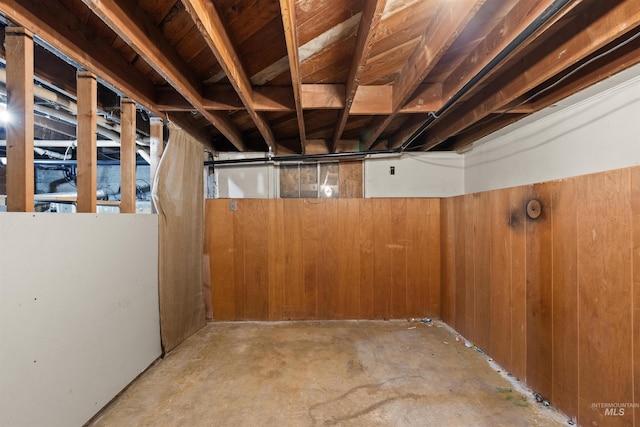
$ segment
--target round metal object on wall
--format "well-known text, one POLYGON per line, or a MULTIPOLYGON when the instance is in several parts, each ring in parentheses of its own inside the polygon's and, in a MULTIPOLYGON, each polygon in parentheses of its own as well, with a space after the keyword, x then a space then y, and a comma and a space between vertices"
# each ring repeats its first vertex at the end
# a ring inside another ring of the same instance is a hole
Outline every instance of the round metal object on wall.
POLYGON ((535 219, 539 217, 542 211, 542 207, 539 201, 535 199, 533 199, 528 202, 526 207, 527 215, 530 219, 535 219))

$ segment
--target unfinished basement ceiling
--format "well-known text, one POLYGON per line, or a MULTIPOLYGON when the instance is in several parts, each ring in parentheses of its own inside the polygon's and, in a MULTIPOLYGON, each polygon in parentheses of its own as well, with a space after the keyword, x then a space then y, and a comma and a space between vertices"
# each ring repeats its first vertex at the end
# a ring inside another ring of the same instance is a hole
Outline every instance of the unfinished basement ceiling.
MULTIPOLYGON (((130 96, 148 112, 183 126, 207 147, 219 151, 271 151, 276 154, 351 152, 388 150, 461 150, 476 140, 622 70, 640 62, 640 3, 636 0, 349 0, 180 0, 26 0, 18 1, 0 0, 0 9, 7 25, 21 25, 36 33, 38 44, 35 61, 36 77, 70 99, 75 95, 75 71, 78 66, 94 72, 104 82, 100 109, 117 117, 118 95, 130 96)), ((42 140, 72 133, 72 129, 59 127, 54 136, 40 135, 42 140)), ((43 113, 36 123, 52 119, 43 113)), ((40 128, 54 129, 49 122, 40 128)))

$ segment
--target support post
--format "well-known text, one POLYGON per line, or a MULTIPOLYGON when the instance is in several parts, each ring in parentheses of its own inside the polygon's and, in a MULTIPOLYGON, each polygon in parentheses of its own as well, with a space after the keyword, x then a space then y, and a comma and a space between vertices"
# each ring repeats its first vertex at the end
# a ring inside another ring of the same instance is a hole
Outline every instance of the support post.
POLYGON ((136 112, 136 104, 131 98, 121 98, 121 135, 120 158, 120 173, 121 177, 120 190, 120 213, 136 213, 136 112))
POLYGON ((97 123, 97 85, 96 76, 92 73, 80 70, 77 74, 77 96, 78 100, 77 131, 77 212, 92 213, 97 212, 97 202, 96 198, 97 188, 97 143, 96 139, 97 123))
POLYGON ((7 138, 7 208, 8 212, 32 212, 34 208, 34 153, 33 149, 34 129, 34 87, 33 83, 34 63, 33 34, 24 28, 18 27, 6 27, 6 71, 7 107, 10 118, 6 126, 7 138))

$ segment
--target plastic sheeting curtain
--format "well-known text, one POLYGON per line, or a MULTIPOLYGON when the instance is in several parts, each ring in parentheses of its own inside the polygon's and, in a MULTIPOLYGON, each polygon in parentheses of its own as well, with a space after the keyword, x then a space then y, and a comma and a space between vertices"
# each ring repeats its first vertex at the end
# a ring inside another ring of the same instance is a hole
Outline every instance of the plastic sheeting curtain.
POLYGON ((203 229, 204 225, 203 170, 203 150, 201 145, 180 128, 170 124, 170 132, 169 141, 157 169, 152 196, 158 213, 159 225, 159 287, 161 335, 163 348, 167 353, 206 324, 202 291, 203 229))

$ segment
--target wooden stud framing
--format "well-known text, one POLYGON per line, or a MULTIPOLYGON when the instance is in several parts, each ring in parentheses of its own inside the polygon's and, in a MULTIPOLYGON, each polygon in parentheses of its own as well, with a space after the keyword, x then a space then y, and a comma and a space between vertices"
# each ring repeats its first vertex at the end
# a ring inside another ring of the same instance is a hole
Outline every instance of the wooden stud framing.
POLYGON ((120 206, 120 213, 136 213, 136 106, 135 101, 129 98, 121 98, 121 134, 120 157, 120 175, 121 179, 120 188, 121 199, 120 206))
POLYGON ((97 138, 96 134, 97 128, 97 82, 96 77, 93 73, 82 71, 77 74, 78 91, 77 152, 77 212, 90 213, 95 213, 97 209, 96 191, 97 187, 97 138))
POLYGON ((6 29, 7 79, 6 83, 8 100, 7 106, 11 119, 7 126, 7 210, 11 212, 30 212, 34 210, 34 177, 33 154, 34 117, 33 112, 34 97, 33 74, 33 34, 23 28, 11 27, 6 29))
POLYGON ((143 15, 131 2, 122 0, 110 1, 108 6, 103 1, 93 0, 82 0, 90 9, 106 23, 161 75, 190 103, 222 133, 240 152, 245 149, 241 134, 230 120, 223 114, 205 109, 199 81, 182 58, 163 36, 160 30, 148 17, 143 15))

